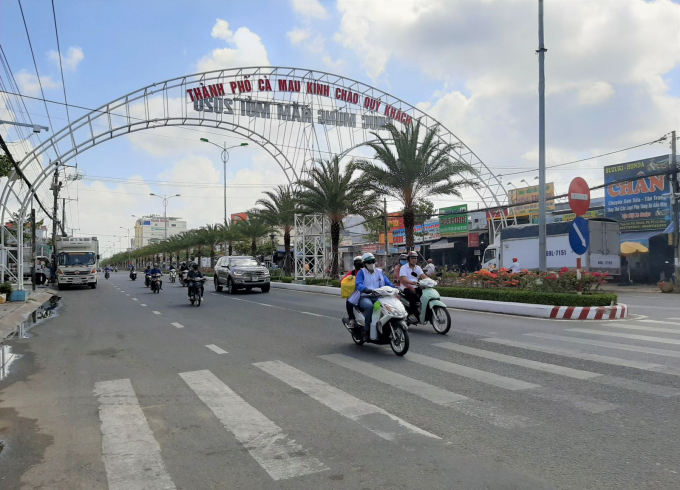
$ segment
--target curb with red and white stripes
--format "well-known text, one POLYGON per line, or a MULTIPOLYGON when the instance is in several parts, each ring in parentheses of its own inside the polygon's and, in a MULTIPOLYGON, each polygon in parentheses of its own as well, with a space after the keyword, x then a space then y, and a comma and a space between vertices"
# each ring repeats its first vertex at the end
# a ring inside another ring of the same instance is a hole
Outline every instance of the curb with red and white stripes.
POLYGON ((588 320, 628 319, 628 310, 627 306, 623 304, 618 305, 609 307, 574 307, 554 306, 550 314, 550 318, 561 319, 588 320))
MULTIPOLYGON (((532 304, 492 301, 461 298, 442 297, 441 300, 447 307, 466 310, 542 318, 570 320, 603 320, 628 318, 628 307, 622 304, 605 307, 572 307, 532 304)), ((340 288, 334 287, 318 286, 271 282, 273 288, 294 290, 306 292, 336 295, 340 296, 340 288)))

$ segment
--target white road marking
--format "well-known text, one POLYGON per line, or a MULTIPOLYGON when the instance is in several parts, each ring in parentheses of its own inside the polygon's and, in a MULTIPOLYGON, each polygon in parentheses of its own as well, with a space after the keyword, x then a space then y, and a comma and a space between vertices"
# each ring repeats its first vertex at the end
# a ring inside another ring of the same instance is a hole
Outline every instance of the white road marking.
POLYGON ((477 381, 513 391, 522 390, 526 394, 554 402, 569 404, 592 413, 600 413, 618 408, 617 405, 592 398, 575 395, 551 388, 510 378, 449 362, 410 352, 406 359, 426 366, 456 375, 473 379, 477 381))
POLYGON ((433 344, 434 345, 455 351, 519 366, 581 380, 587 380, 600 384, 622 388, 630 390, 667 397, 674 397, 680 395, 680 391, 664 386, 618 377, 606 375, 599 373, 540 362, 516 357, 461 345, 450 343, 433 344))
POLYGON ((179 323, 175 322, 172 322, 174 323, 170 323, 174 326, 179 329, 184 328, 184 326, 179 323))
POLYGON ((621 323, 611 324, 611 327, 626 329, 635 330, 664 333, 680 334, 680 329, 675 329, 659 327, 654 327, 625 324, 621 323))
MULTIPOLYGON (((627 367, 656 372, 664 372, 668 373, 669 368, 663 365, 612 357, 566 349, 545 346, 538 344, 495 338, 480 339, 488 342, 530 350, 559 355, 584 360, 627 367)), ((680 376, 680 369, 675 374, 680 376)))
POLYGON ((211 410, 224 426, 228 429, 270 476, 275 481, 296 477, 328 470, 326 466, 316 458, 309 456, 305 449, 287 436, 278 426, 244 400, 208 370, 180 373, 180 375, 196 394, 211 410))
POLYGON ((410 352, 406 359, 410 361, 459 376, 464 377, 512 391, 530 389, 540 387, 540 385, 519 380, 461 365, 426 356, 410 352))
POLYGON ((507 363, 523 367, 566 376, 578 379, 591 379, 600 376, 602 374, 574 369, 567 367, 539 362, 475 348, 465 346, 451 343, 441 343, 433 345, 454 351, 507 363))
POLYGON ((140 304, 141 306, 145 307, 148 305, 144 304, 140 304))
POLYGON ((254 365, 292 387, 297 389, 343 416, 361 425, 384 439, 392 441, 401 436, 416 434, 440 440, 440 437, 423 430, 397 417, 374 405, 365 402, 347 393, 280 361, 270 361, 266 362, 254 363, 254 365))
POLYGON ((320 317, 324 317, 325 315, 318 314, 304 311, 299 312, 301 313, 313 316, 320 317))
POLYGON ((167 472, 161 456, 160 446, 154 437, 141 408, 129 379, 123 379, 95 383, 95 393, 98 398, 102 438, 102 458, 105 465, 109 490, 145 489, 150 490, 172 490, 176 488, 167 472))
POLYGON ((588 339, 584 339, 575 337, 538 333, 528 333, 523 335, 540 338, 557 340, 587 345, 604 347, 628 351, 639 352, 665 356, 680 358, 680 351, 677 351, 640 346, 588 339))
POLYGON ((138 299, 136 298, 132 298, 133 301, 138 301, 138 299))
POLYGON ((130 296, 130 294, 126 294, 126 296, 130 296))
MULTIPOLYGON (((647 323, 659 324, 672 326, 676 326, 680 327, 680 323, 676 322, 661 321, 657 320, 643 319, 645 320, 639 320, 639 321, 647 323)), ((670 318, 667 320, 671 320, 670 318)))
POLYGON ((382 382, 401 390, 414 394, 435 403, 484 420, 492 425, 508 429, 524 428, 538 424, 527 417, 503 414, 499 409, 490 405, 467 397, 388 370, 373 365, 341 354, 323 355, 318 357, 382 382))
POLYGON ((662 343, 676 345, 680 345, 680 339, 670 339, 666 338, 623 333, 613 332, 608 332, 589 329, 574 328, 566 330, 582 333, 585 333, 595 335, 608 336, 652 342, 662 343))
POLYGON ((211 345, 206 345, 206 347, 218 354, 227 354, 228 352, 224 350, 213 344, 209 344, 211 345))
POLYGON ((680 320, 680 318, 667 318, 667 320, 680 320))
POLYGON ((153 311, 154 314, 160 315, 162 313, 158 311, 153 311))

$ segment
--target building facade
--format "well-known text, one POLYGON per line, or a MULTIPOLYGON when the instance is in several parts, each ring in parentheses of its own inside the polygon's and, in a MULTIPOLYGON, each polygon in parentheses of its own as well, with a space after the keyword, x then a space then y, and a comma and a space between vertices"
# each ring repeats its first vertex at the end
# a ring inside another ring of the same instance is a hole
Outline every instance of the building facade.
POLYGON ((166 225, 167 227, 167 238, 181 233, 187 231, 187 222, 177 217, 167 217, 167 224, 164 220, 163 216, 155 215, 148 215, 136 220, 134 226, 135 231, 133 243, 134 248, 138 248, 143 247, 152 243, 158 243, 166 238, 166 225))

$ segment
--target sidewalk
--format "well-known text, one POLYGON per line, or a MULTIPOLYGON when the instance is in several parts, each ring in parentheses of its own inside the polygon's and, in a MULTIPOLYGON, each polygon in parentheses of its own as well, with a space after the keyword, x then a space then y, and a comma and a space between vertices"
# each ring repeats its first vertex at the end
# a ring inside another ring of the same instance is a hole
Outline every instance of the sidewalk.
POLYGON ((621 294, 629 293, 668 294, 673 294, 671 293, 662 293, 657 285, 636 284, 625 286, 621 286, 617 284, 607 283, 602 286, 599 290, 621 294))
POLYGON ((34 291, 28 290, 28 296, 25 302, 7 302, 0 305, 0 343, 8 336, 16 331, 19 325, 30 317, 33 312, 37 310, 54 296, 58 295, 58 291, 48 288, 39 288, 34 291))

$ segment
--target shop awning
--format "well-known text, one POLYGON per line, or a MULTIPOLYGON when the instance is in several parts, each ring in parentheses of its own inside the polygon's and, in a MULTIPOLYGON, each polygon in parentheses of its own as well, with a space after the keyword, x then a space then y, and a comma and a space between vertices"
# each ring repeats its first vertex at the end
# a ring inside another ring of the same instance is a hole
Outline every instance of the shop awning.
POLYGON ((620 243, 631 242, 635 242, 644 240, 648 240, 650 238, 661 234, 666 233, 666 231, 658 230, 649 230, 651 231, 628 232, 621 233, 620 238, 620 243))
POLYGON ((629 255, 637 253, 646 253, 650 250, 645 246, 639 243, 635 242, 622 242, 621 245, 621 255, 629 255))

